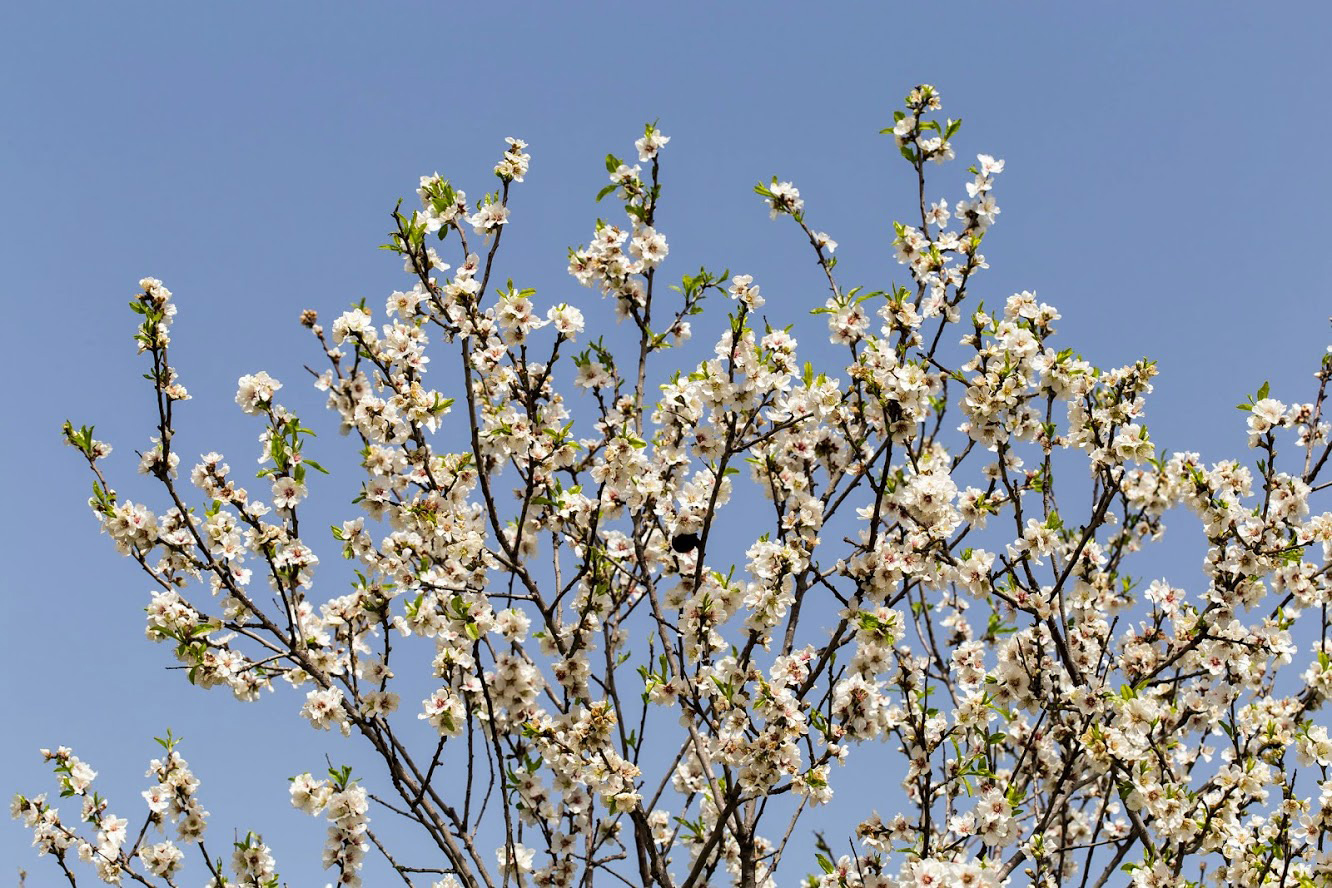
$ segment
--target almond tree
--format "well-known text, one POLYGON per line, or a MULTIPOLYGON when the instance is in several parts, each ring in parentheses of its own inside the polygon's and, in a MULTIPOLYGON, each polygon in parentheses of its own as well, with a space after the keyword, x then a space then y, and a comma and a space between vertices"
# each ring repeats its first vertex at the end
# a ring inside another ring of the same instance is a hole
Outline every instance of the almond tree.
MULTIPOLYGON (((305 454, 312 430, 277 399, 283 385, 263 371, 240 378, 236 402, 261 425, 259 482, 240 477, 211 452, 179 479, 174 408, 189 397, 170 361, 171 292, 149 277, 132 303, 157 407, 157 432, 138 467, 162 486, 153 507, 119 498, 101 468, 111 449, 85 428, 64 427, 94 475, 91 505, 103 529, 155 582, 147 634, 170 647, 192 684, 253 700, 287 683, 313 728, 357 735, 381 765, 363 776, 341 766, 292 779, 291 803, 330 824, 324 862, 337 884, 358 885, 365 855, 381 854, 406 886, 776 886, 1073 885, 1331 885, 1332 741, 1318 708, 1332 690, 1328 624, 1332 513, 1310 511, 1332 447, 1323 413, 1332 349, 1318 363, 1313 400, 1286 405, 1262 388, 1244 404, 1258 468, 1157 451, 1143 420, 1154 362, 1101 370, 1053 340, 1057 310, 1023 291, 992 310, 971 299, 1004 162, 981 154, 953 203, 927 192, 926 166, 951 160, 960 121, 938 118, 938 92, 920 85, 886 130, 915 177, 919 199, 893 241, 907 282, 876 291, 839 282, 834 239, 810 225, 798 188, 775 178, 754 190, 807 241, 827 286, 820 313, 843 359, 821 369, 798 359, 795 335, 762 319, 760 286, 750 275, 703 269, 666 286, 667 238, 655 227, 666 135, 647 125, 633 164, 608 156, 606 188, 627 215, 569 253, 569 272, 613 305, 622 332, 590 341, 582 311, 566 303, 539 309, 535 292, 496 275, 512 190, 529 169, 525 143, 511 138, 495 170, 497 188, 476 201, 438 174, 420 179, 420 209, 394 211, 390 241, 412 283, 388 298, 381 324, 363 302, 324 327, 313 310, 301 315, 328 362, 315 378, 364 465, 356 517, 335 525, 323 558, 340 555, 355 569, 350 593, 313 588, 324 526, 301 521, 307 486, 323 468, 305 454), (816 854, 784 859, 810 808, 832 803, 844 762, 901 755, 901 807, 872 814, 835 846, 814 830, 816 854), (1131 576, 1130 557, 1163 534, 1162 514, 1177 505, 1196 513, 1208 541, 1204 582, 1189 589, 1131 576), (671 352, 716 301, 727 315, 711 357, 667 376, 671 352), (404 702, 395 672, 408 645, 432 651, 431 692, 404 702), (403 819, 431 843, 424 860, 393 850, 403 819), (429 362, 453 383, 448 395, 426 382, 429 362)), ((209 844, 200 786, 168 733, 136 828, 91 788, 96 773, 70 750, 42 751, 80 813, 68 820, 42 795, 12 805, 72 885, 82 860, 105 882, 173 886, 192 855, 211 886, 280 884, 270 849, 252 832, 224 855, 209 844)))

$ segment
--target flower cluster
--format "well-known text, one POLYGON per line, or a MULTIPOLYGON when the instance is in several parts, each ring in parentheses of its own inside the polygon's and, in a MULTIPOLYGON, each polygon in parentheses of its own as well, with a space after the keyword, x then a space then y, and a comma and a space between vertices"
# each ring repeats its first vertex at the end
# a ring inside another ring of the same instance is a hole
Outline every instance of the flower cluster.
POLYGON ((291 779, 290 791, 291 805, 313 816, 323 813, 329 822, 328 835, 323 856, 324 869, 337 868, 337 884, 355 887, 363 884, 359 874, 369 847, 368 834, 368 799, 365 790, 357 783, 350 780, 350 768, 330 770, 331 780, 316 780, 308 772, 291 779))

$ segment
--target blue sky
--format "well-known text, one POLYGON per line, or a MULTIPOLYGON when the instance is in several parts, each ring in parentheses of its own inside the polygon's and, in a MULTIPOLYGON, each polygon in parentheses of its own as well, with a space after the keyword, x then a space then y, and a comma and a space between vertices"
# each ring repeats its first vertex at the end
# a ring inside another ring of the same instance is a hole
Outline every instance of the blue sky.
MULTIPOLYGON (((1162 368, 1147 420, 1161 446, 1249 460, 1238 402, 1267 378, 1283 401, 1308 400, 1315 363, 1328 341, 1329 273, 1321 244, 1329 201, 1327 89, 1332 79, 1324 44, 1332 19, 1325 4, 951 4, 940 14, 892 4, 682 3, 638 5, 486 4, 11 4, 1 15, 0 239, 16 405, 3 442, 5 579, 0 674, 11 719, 0 739, 4 791, 51 788, 35 749, 67 743, 102 773, 99 785, 121 813, 136 812, 154 736, 171 726, 202 780, 218 848, 234 827, 265 832, 292 886, 318 884, 323 826, 285 807, 286 776, 318 767, 337 741, 304 727, 284 697, 246 708, 219 694, 193 692, 142 634, 147 582, 98 532, 86 506, 89 479, 75 452, 59 445, 60 422, 91 423, 118 449, 109 466, 123 495, 139 498, 133 451, 147 445, 151 409, 126 305, 143 275, 163 278, 181 306, 173 337, 177 365, 194 399, 181 410, 181 451, 223 450, 235 467, 253 458, 257 430, 233 406, 236 377, 263 368, 285 381, 294 407, 324 423, 301 366, 319 356, 295 320, 309 306, 329 318, 363 296, 374 306, 404 282, 398 263, 379 251, 394 200, 436 169, 479 196, 507 135, 528 140, 533 169, 517 195, 500 274, 592 313, 606 308, 565 274, 565 249, 591 235, 606 151, 625 155, 647 119, 673 137, 663 163, 667 188, 659 224, 671 241, 670 276, 706 266, 754 274, 773 316, 795 320, 824 298, 813 266, 788 227, 770 222, 751 185, 775 174, 800 186, 812 224, 838 239, 841 279, 875 288, 903 278, 890 250, 892 220, 908 217, 913 180, 880 131, 913 83, 935 83, 950 117, 963 117, 958 156, 987 152, 1006 159, 981 295, 991 305, 1024 288, 1062 309, 1059 339, 1102 367, 1153 356, 1162 368)), ((28 868, 33 887, 57 884, 54 866, 32 857, 24 829, 0 825, 0 859, 28 868)), ((935 196, 957 197, 966 176, 961 163, 938 171, 935 196)), ((329 494, 330 518, 352 517, 348 505, 329 494)), ((1182 581, 1198 576, 1195 562, 1178 560, 1182 581)), ((1193 552, 1184 521, 1173 541, 1193 552)))

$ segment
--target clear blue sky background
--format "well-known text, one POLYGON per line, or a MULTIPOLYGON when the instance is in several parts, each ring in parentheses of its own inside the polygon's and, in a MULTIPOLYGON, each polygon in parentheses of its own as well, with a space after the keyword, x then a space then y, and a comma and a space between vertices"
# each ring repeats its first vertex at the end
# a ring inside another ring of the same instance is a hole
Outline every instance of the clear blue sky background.
MULTIPOLYGON (((588 240, 607 150, 627 156, 644 120, 657 119, 670 136, 661 226, 671 241, 671 277, 705 264, 755 274, 774 318, 795 318, 824 297, 815 270, 788 226, 772 224, 750 186, 776 173, 801 187, 812 223, 839 240, 842 280, 878 288, 903 277, 890 252, 891 220, 910 216, 911 179, 880 130, 911 84, 936 83, 949 116, 963 117, 958 156, 987 152, 1008 160, 996 194, 1004 211, 985 245, 991 267, 978 291, 991 306, 1021 288, 1061 307, 1060 339, 1102 366, 1154 356, 1162 370, 1147 419, 1160 445, 1249 460, 1237 402, 1267 378, 1283 400, 1307 400, 1332 305, 1324 240, 1330 199, 1327 40, 1332 24, 1326 3, 952 4, 937 15, 918 5, 768 3, 514 4, 9 4, 0 16, 0 249, 14 378, 3 446, 4 610, 0 659, 7 727, 0 734, 0 787, 34 793, 53 785, 35 749, 67 743, 96 767, 117 812, 138 818, 151 737, 172 726, 202 781, 219 852, 233 829, 264 831, 291 886, 323 885, 317 862, 324 827, 287 807, 285 778, 340 754, 338 741, 302 726, 286 693, 245 708, 221 693, 193 692, 142 632, 148 582, 99 533, 85 505, 89 478, 76 453, 59 445, 61 420, 89 423, 118 448, 108 467, 123 495, 140 498, 132 451, 146 446, 152 414, 125 304, 143 275, 160 276, 177 295, 176 362, 195 399, 180 411, 182 453, 221 449, 239 469, 254 457, 257 428, 232 405, 236 377, 263 367, 286 382, 288 401, 322 424, 300 366, 319 357, 295 319, 308 306, 330 317, 361 296, 377 307, 404 282, 398 263, 379 251, 394 198, 412 195, 419 175, 439 170, 479 196, 506 135, 531 143, 532 171, 517 193, 501 274, 594 314, 604 307, 565 274, 565 247, 588 240)), ((32 857, 23 828, 0 824, 1 883, 26 866, 32 888, 57 884, 55 868, 32 857)), ((962 163, 937 175, 935 196, 960 195, 962 163)), ((321 501, 331 519, 352 516, 343 493, 321 501)), ((1193 526, 1178 520, 1175 542, 1186 546, 1193 526)), ((1198 577, 1190 558, 1177 571, 1182 583, 1198 577)), ((322 576, 342 592, 336 564, 322 576)))

